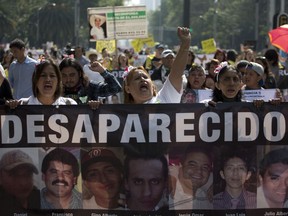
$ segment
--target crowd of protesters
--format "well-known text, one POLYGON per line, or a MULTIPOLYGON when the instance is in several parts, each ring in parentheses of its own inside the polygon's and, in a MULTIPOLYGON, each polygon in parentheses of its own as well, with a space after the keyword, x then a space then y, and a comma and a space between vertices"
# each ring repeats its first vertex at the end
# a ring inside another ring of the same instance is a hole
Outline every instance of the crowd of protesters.
MULTIPOLYGON (((84 47, 68 45, 61 56, 53 49, 35 57, 28 52, 24 42, 20 39, 13 40, 9 45, 9 50, 5 51, 0 66, 0 103, 14 109, 20 105, 74 105, 87 104, 92 109, 97 109, 101 103, 119 104, 196 103, 206 103, 215 107, 218 102, 253 102, 243 98, 243 91, 275 89, 275 94, 268 99, 277 104, 285 101, 285 89, 288 89, 288 80, 286 74, 286 62, 279 62, 279 52, 275 49, 267 49, 264 53, 258 54, 249 47, 239 54, 234 50, 217 49, 211 59, 204 63, 206 56, 200 57, 191 50, 191 36, 189 28, 177 27, 177 34, 179 41, 178 50, 173 50, 162 44, 157 44, 154 48, 155 53, 146 52, 144 61, 139 65, 129 50, 110 54, 105 47, 101 53, 91 52, 86 56, 84 47)), ((40 191, 33 187, 33 176, 39 172, 28 155, 18 150, 3 155, 0 161, 0 176, 2 184, 0 188, 0 198, 8 196, 7 203, 22 201, 18 208, 29 208, 33 203, 29 198, 38 200, 37 205, 44 209, 64 208, 105 209, 153 211, 164 209, 201 209, 212 209, 212 180, 213 156, 209 149, 189 145, 179 163, 177 169, 169 167, 166 155, 139 155, 127 151, 123 166, 113 151, 104 148, 85 150, 82 156, 83 204, 79 193, 75 188, 79 171, 77 161, 72 154, 56 148, 44 157, 41 170, 45 187, 40 191), (52 183, 56 188, 66 184, 69 190, 64 199, 54 195, 49 183, 57 172, 64 176, 67 181, 52 183), (12 183, 19 177, 26 177, 30 188, 24 199, 12 190, 12 183), (7 162, 19 157, 21 164, 15 162, 12 167, 7 162), (176 172, 175 176, 169 176, 172 169, 176 172), (118 198, 125 192, 124 201, 118 198), (201 170, 202 174, 198 177, 197 170, 201 170), (147 194, 152 198, 146 199, 147 194), (38 197, 41 196, 41 205, 38 197)), ((214 209, 234 209, 255 208, 256 194, 245 189, 244 183, 250 179, 252 173, 244 155, 232 150, 223 157, 218 173, 225 182, 225 189, 214 196, 214 209), (228 182, 232 169, 246 178, 235 188, 233 184, 237 181, 228 182), (231 198, 233 190, 238 197, 235 206, 225 201, 231 198)), ((273 176, 269 171, 274 169, 275 163, 286 171, 277 178, 287 179, 287 153, 280 149, 283 154, 283 160, 279 162, 273 152, 264 157, 260 165, 261 185, 259 189, 264 200, 260 207, 280 207, 287 206, 287 184, 282 192, 281 200, 272 201, 268 199, 274 199, 273 193, 265 194, 273 176)), ((255 105, 261 105, 261 101, 255 105)))
MULTIPOLYGON (((286 62, 280 62, 279 53, 275 48, 268 49, 262 53, 258 53, 249 47, 245 48, 239 53, 234 50, 217 49, 211 58, 201 57, 193 52, 190 48, 192 38, 186 28, 178 28, 178 35, 180 43, 177 49, 173 50, 163 44, 157 44, 154 48, 149 47, 136 55, 133 50, 126 50, 117 49, 117 52, 111 53, 104 47, 101 53, 94 51, 87 51, 81 46, 68 44, 61 53, 53 48, 39 54, 32 54, 21 39, 14 39, 9 45, 9 49, 3 51, 1 57, 0 73, 1 94, 0 103, 15 107, 32 96, 37 98, 39 94, 37 80, 43 76, 37 65, 50 61, 50 66, 54 68, 55 76, 62 85, 55 96, 54 91, 51 95, 53 99, 48 103, 37 102, 36 104, 58 104, 54 102, 61 96, 73 99, 72 104, 89 104, 93 108, 97 108, 100 103, 181 103, 194 103, 207 101, 209 99, 215 102, 222 101, 243 101, 242 96, 243 90, 256 90, 275 89, 275 96, 270 98, 285 101, 286 91, 288 87, 288 80, 286 74, 286 62), (222 72, 227 69, 237 71, 237 80, 232 78, 226 82, 222 82, 222 72), (199 94, 203 94, 203 90, 211 93, 206 93, 206 101, 199 94), (142 61, 137 61, 141 53, 142 61), (140 76, 138 84, 136 75, 140 76), (56 74, 59 68, 60 74, 56 74), (36 76, 37 70, 39 74, 36 76)), ((49 81, 45 89, 48 90, 49 81)))

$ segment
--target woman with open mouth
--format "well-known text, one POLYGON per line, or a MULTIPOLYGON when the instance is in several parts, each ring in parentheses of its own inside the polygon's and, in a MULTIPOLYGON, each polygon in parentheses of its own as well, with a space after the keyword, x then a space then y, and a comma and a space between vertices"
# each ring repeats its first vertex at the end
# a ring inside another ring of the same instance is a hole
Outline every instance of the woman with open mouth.
POLYGON ((6 101, 6 104, 10 106, 11 109, 15 108, 19 105, 59 105, 77 105, 76 101, 70 98, 63 97, 61 96, 62 92, 61 75, 58 66, 51 60, 42 60, 36 67, 32 79, 32 83, 33 95, 27 98, 22 98, 19 100, 12 100, 6 101))
POLYGON ((183 83, 182 76, 186 66, 190 44, 191 38, 190 32, 188 28, 182 27, 178 27, 177 32, 179 38, 181 42, 180 47, 174 62, 172 66, 171 71, 161 90, 157 94, 156 89, 153 83, 149 74, 143 67, 136 67, 138 68, 131 67, 123 74, 124 82, 124 103, 129 104, 157 103, 180 103, 181 96, 183 91, 183 83))

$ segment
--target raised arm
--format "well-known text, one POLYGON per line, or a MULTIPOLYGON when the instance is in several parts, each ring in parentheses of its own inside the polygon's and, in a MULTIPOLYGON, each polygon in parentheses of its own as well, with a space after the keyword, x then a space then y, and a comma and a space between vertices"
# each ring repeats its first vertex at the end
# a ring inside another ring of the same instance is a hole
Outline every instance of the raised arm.
POLYGON ((191 39, 191 35, 189 29, 184 27, 178 27, 177 32, 178 36, 180 40, 180 47, 172 66, 171 71, 169 75, 169 79, 171 83, 178 92, 181 92, 182 88, 183 88, 182 83, 182 76, 186 66, 191 39))

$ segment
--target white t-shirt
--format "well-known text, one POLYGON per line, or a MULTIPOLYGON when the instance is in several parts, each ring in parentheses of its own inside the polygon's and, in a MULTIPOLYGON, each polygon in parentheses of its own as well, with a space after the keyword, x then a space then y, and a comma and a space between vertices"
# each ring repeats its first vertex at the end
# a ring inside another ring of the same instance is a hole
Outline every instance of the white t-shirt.
POLYGON ((90 34, 93 38, 95 36, 97 37, 93 39, 100 40, 105 38, 104 31, 102 27, 96 28, 98 27, 92 27, 91 32, 90 30, 90 34))
MULTIPOLYGON (((74 100, 70 98, 64 97, 60 97, 51 105, 77 105, 77 102, 74 100)), ((31 96, 28 98, 21 98, 20 100, 22 101, 22 105, 43 105, 38 99, 37 97, 31 96)))
POLYGON ((181 97, 183 92, 183 88, 181 88, 181 92, 179 93, 170 82, 169 78, 168 78, 161 89, 157 94, 157 95, 148 101, 144 102, 148 104, 159 103, 180 103, 181 97))

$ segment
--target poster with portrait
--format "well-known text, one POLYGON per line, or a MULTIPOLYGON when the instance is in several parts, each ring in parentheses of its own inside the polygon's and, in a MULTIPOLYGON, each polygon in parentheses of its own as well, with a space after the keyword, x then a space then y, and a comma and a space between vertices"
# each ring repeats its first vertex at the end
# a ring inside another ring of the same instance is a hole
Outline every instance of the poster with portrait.
POLYGON ((288 139, 287 125, 288 113, 287 104, 283 103, 277 106, 265 102, 261 108, 254 107, 253 103, 244 102, 218 103, 216 107, 210 107, 200 103, 192 104, 153 104, 123 105, 103 104, 96 110, 90 109, 88 105, 78 106, 51 106, 23 105, 11 110, 4 106, 0 106, 0 183, 0 201, 1 215, 48 215, 55 216, 112 215, 116 216, 133 215, 161 215, 201 215, 205 216, 224 215, 258 215, 288 215, 287 183, 288 179, 288 148, 286 143, 288 139))
POLYGON ((148 38, 148 24, 147 17, 146 6, 119 6, 115 7, 107 7, 87 8, 87 17, 89 25, 89 41, 108 40, 123 39, 144 38, 148 38))
POLYGON ((94 14, 89 14, 90 33, 90 41, 104 40, 107 36, 106 14, 104 13, 96 14, 96 13, 94 14))

